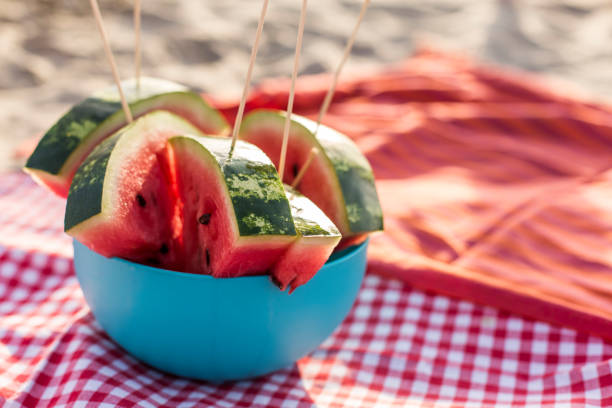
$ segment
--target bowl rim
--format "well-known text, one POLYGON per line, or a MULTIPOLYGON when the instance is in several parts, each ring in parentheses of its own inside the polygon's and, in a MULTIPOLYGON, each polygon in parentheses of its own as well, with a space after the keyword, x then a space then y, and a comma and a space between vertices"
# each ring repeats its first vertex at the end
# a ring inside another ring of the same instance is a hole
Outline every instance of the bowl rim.
MULTIPOLYGON (((73 247, 80 246, 85 250, 91 252, 107 261, 111 261, 126 265, 153 271, 157 273, 173 276, 181 277, 187 279, 191 279, 232 280, 239 279, 243 280, 250 279, 269 279, 269 275, 253 275, 228 278, 216 278, 210 275, 176 271, 160 268, 131 261, 116 257, 106 257, 94 251, 74 238, 73 241, 73 247)), ((357 255, 363 248, 368 246, 370 238, 369 237, 364 241, 357 245, 351 246, 340 251, 338 256, 334 259, 325 263, 320 270, 327 267, 333 267, 338 263, 342 262, 357 255)))

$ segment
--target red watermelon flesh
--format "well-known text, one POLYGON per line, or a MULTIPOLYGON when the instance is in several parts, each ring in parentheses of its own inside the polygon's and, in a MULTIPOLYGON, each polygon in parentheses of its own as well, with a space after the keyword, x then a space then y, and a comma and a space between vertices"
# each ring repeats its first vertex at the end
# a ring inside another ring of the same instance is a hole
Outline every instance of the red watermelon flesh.
MULTIPOLYGON (((345 135, 323 125, 319 126, 314 122, 298 115, 293 115, 291 120, 286 160, 283 181, 291 185, 296 176, 304 166, 312 152, 317 149, 312 161, 300 183, 298 189, 315 203, 337 226, 343 237, 340 248, 364 241, 368 233, 381 230, 383 226, 382 212, 376 191, 373 172, 367 160, 352 141, 345 135)), ((240 130, 240 138, 255 144, 267 153, 278 166, 286 117, 285 112, 261 109, 253 111, 245 117, 240 130)))
POLYGON ((359 234, 361 235, 349 236, 351 237, 342 238, 338 245, 334 248, 334 252, 340 251, 349 247, 359 245, 368 239, 368 234, 359 234))
MULTIPOLYGON (((27 161, 24 170, 31 174, 34 179, 62 197, 67 197, 73 176, 81 163, 94 148, 103 140, 114 133, 126 124, 117 89, 113 86, 99 91, 88 98, 75 105, 46 132, 27 161)), ((219 133, 227 132, 227 123, 220 113, 206 103, 198 94, 191 92, 183 85, 155 78, 142 77, 138 83, 134 79, 122 81, 122 87, 134 119, 153 111, 162 110, 172 112, 184 118, 204 132, 219 133)))
POLYGON ((178 196, 167 163, 161 156, 165 149, 167 139, 177 134, 189 132, 198 133, 199 131, 183 119, 166 112, 159 111, 143 116, 97 146, 78 169, 73 180, 67 200, 65 222, 66 232, 96 252, 109 257, 119 257, 133 261, 175 270, 184 270, 184 259, 180 231, 181 227, 178 215, 178 196))
MULTIPOLYGON (((329 199, 336 195, 337 184, 333 172, 326 162, 327 158, 320 152, 314 156, 307 172, 302 179, 299 186, 300 191, 307 193, 308 197, 326 214, 333 220, 340 220, 345 217, 343 207, 336 201, 329 199)), ((286 165, 283 182, 291 185, 310 153, 312 146, 307 140, 290 136, 290 146, 286 154, 286 165)), ((259 128, 254 128, 248 135, 248 141, 263 149, 273 161, 277 168, 279 164, 281 144, 278 139, 270 136, 276 134, 276 129, 268 128, 264 124, 259 128)), ((367 239, 368 234, 360 234, 356 236, 348 236, 342 239, 335 250, 339 251, 350 246, 359 244, 367 239)))
POLYGON ((282 291, 290 286, 290 293, 298 287, 308 282, 325 263, 340 240, 341 236, 339 231, 329 218, 311 201, 293 188, 286 186, 286 194, 290 202, 292 214, 298 237, 285 254, 279 260, 272 270, 271 275, 273 281, 282 291))
POLYGON ((319 270, 326 262, 333 251, 335 244, 322 244, 319 242, 311 242, 303 238, 298 238, 298 243, 294 244, 287 252, 283 258, 279 260, 271 275, 273 282, 283 291, 289 287, 289 293, 291 293, 298 287, 308 282, 319 270))
MULTIPOLYGON (((197 137, 181 137, 171 138, 168 142, 167 159, 170 167, 174 167, 177 190, 181 198, 182 240, 186 257, 186 270, 190 272, 208 274, 218 277, 232 277, 261 274, 268 271, 296 238, 287 200, 282 191, 282 187, 272 164, 264 163, 267 169, 251 172, 247 169, 255 157, 253 152, 243 152, 246 143, 238 142, 232 160, 227 160, 212 152, 218 147, 217 151, 229 152, 230 140, 225 138, 197 137), (246 234, 240 229, 241 219, 237 214, 240 207, 254 207, 256 215, 273 211, 260 204, 258 214, 256 202, 261 200, 254 198, 241 202, 234 201, 241 192, 235 191, 232 197, 226 168, 232 166, 244 172, 238 175, 247 183, 254 182, 256 190, 262 188, 257 185, 259 173, 266 172, 268 176, 275 176, 274 185, 262 189, 267 191, 275 187, 279 190, 286 207, 285 222, 292 227, 284 234, 274 233, 269 230, 246 234)), ((260 150, 252 146, 265 161, 270 162, 260 150)))
MULTIPOLYGON (((327 159, 323 153, 319 151, 313 158, 307 172, 300 182, 299 191, 308 192, 308 197, 326 214, 332 219, 342 219, 344 210, 334 201, 329 198, 334 197, 338 188, 332 168, 326 163, 327 159)), ((290 133, 290 140, 286 155, 286 166, 283 179, 284 183, 291 185, 309 155, 313 145, 303 138, 293 137, 290 133)), ((275 128, 266 126, 266 123, 261 123, 259 127, 253 126, 248 135, 248 142, 252 143, 261 148, 270 158, 278 169, 281 145, 275 128)))
MULTIPOLYGON (((170 269, 182 269, 178 262, 182 260, 180 253, 180 242, 172 238, 178 236, 173 232, 180 227, 172 222, 177 197, 164 169, 155 155, 136 155, 133 161, 138 161, 137 170, 135 164, 122 169, 121 183, 118 189, 118 195, 122 198, 111 222, 101 222, 89 227, 84 235, 76 234, 81 242, 102 255, 119 257, 137 262, 170 269)), ((174 135, 163 132, 148 135, 153 138, 167 138, 174 135)))

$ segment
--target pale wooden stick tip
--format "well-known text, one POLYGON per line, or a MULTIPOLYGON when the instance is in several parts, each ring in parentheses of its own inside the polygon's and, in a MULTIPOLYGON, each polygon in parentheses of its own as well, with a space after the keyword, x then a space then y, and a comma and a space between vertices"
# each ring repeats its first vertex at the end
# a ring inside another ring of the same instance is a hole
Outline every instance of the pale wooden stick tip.
POLYGON ((360 25, 363 19, 368 6, 371 0, 364 0, 360 13, 357 19, 357 21, 345 47, 341 60, 334 73, 331 85, 326 94, 318 115, 317 124, 315 135, 318 130, 318 127, 326 113, 330 105, 333 98, 340 74, 349 56, 357 35, 360 25))
POLYGON ((294 101, 296 80, 299 66, 300 52, 302 47, 302 43, 305 21, 307 4, 307 0, 302 0, 302 5, 298 29, 292 74, 291 79, 291 83, 284 126, 279 165, 279 175, 282 182, 284 176, 286 156, 287 150, 291 119, 294 101))
POLYGON ((263 0, 262 10, 260 15, 256 34, 249 61, 244 88, 234 124, 229 154, 231 156, 233 152, 237 139, 243 116, 251 79, 253 67, 255 62, 265 18, 269 0, 263 0))
POLYGON ((106 56, 111 68, 113 78, 118 89, 122 107, 128 123, 133 122, 133 117, 121 86, 120 79, 118 71, 107 34, 97 0, 90 0, 90 2, 96 23, 101 36, 106 56))
POLYGON ((308 156, 302 167, 295 178, 292 184, 291 185, 292 188, 297 188, 297 187, 302 180, 311 164, 315 156, 319 153, 319 149, 317 147, 313 147, 310 151, 308 156))
POLYGON ((134 59, 134 71, 136 82, 136 86, 139 91, 140 87, 141 69, 142 62, 141 39, 141 0, 134 0, 134 24, 135 36, 134 59))

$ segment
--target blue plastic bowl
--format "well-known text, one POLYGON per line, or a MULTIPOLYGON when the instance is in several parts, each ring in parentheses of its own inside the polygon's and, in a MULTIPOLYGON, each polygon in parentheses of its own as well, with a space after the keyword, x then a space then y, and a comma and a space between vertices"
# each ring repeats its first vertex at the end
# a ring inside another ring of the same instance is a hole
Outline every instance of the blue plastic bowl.
POLYGON ((311 281, 297 289, 294 293, 282 292, 265 276, 218 279, 209 276, 175 272, 142 265, 120 259, 103 257, 74 241, 74 259, 76 274, 85 297, 95 317, 107 333, 130 354, 156 368, 180 376, 218 382, 256 377, 287 366, 317 348, 345 318, 354 302, 362 282, 366 266, 367 242, 341 252, 328 261, 311 281))

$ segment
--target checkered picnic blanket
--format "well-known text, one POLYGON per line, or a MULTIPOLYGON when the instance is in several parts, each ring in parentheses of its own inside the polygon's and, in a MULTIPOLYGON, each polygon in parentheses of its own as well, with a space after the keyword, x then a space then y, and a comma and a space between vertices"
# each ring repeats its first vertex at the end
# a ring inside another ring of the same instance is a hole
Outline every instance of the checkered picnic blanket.
POLYGON ((111 340, 96 322, 84 300, 73 271, 70 239, 62 233, 63 202, 37 186, 24 174, 0 175, 0 401, 7 407, 156 407, 161 406, 272 407, 439 407, 466 406, 603 407, 612 405, 612 343, 576 331, 526 319, 494 309, 414 289, 398 281, 368 274, 352 312, 340 327, 314 352, 286 369, 255 380, 217 385, 174 377, 154 370, 132 358, 111 340))

